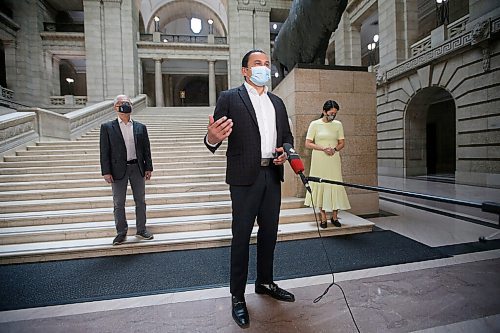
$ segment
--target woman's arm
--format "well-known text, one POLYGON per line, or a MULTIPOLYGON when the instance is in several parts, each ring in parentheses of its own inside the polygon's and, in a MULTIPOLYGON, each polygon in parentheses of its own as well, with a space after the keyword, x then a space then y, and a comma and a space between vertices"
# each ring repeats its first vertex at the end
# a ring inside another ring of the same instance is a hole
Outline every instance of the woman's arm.
POLYGON ((345 143, 345 139, 341 139, 337 141, 339 142, 338 143, 334 148, 335 151, 339 151, 344 148, 345 143))

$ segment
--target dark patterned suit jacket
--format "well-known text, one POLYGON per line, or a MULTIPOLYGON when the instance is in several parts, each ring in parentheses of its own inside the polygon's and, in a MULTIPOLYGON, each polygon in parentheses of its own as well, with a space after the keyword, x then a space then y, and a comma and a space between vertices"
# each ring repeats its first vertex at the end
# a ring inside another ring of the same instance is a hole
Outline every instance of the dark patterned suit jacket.
MULTIPOLYGON (((127 166, 127 153, 124 139, 119 126, 118 119, 101 124, 100 133, 100 155, 101 171, 102 175, 111 174, 113 178, 118 180, 124 178, 127 166)), ((146 126, 134 120, 133 123, 133 131, 138 164, 142 177, 146 171, 153 171, 153 167, 150 148, 150 143, 146 126)))
MULTIPOLYGON (((229 185, 250 185, 254 183, 259 172, 261 156, 261 140, 256 115, 246 88, 243 84, 241 87, 221 92, 214 113, 214 119, 215 121, 225 116, 233 120, 233 128, 232 132, 228 138, 226 180, 229 185)), ((275 109, 276 117, 277 140, 276 147, 282 147, 284 142, 293 145, 293 137, 290 129, 287 112, 283 101, 277 96, 268 92, 269 97, 275 109)), ((284 170, 283 166, 277 166, 280 175, 280 179, 283 181, 284 170)), ((214 153, 220 145, 219 143, 216 147, 205 146, 214 153)))

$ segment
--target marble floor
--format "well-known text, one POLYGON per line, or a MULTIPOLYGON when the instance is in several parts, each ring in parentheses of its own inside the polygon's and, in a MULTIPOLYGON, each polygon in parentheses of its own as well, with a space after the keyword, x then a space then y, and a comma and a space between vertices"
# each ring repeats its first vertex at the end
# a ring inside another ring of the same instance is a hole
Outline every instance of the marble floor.
MULTIPOLYGON (((339 273, 335 274, 335 280, 342 288, 360 332, 500 332, 500 250, 487 251, 457 255, 449 258, 339 273)), ((230 301, 228 287, 201 290, 56 306, 0 312, 0 332, 241 332, 230 316, 230 301)), ((251 322, 247 332, 358 332, 340 289, 334 285, 318 304, 312 301, 328 287, 333 278, 330 274, 312 277, 279 281, 279 285, 294 292, 296 297, 296 303, 280 303, 268 297, 254 294, 252 285, 248 285, 246 298, 251 322)), ((380 209, 391 214, 369 219, 381 228, 391 230, 433 247, 477 241, 478 237, 495 233, 499 218, 473 209, 464 210, 453 205, 441 206, 408 198, 389 201, 381 198, 380 209), (438 208, 457 213, 455 217, 439 215, 428 207, 438 208), (427 209, 420 209, 406 205, 409 201, 427 209)), ((380 177, 380 186, 475 201, 500 201, 500 190, 427 181, 380 177)))

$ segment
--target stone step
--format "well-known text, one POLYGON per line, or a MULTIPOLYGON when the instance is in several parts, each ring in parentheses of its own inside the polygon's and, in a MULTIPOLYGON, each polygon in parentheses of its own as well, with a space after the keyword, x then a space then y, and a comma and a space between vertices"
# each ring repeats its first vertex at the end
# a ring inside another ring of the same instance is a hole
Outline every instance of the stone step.
MULTIPOLYGON (((94 153, 99 153, 99 146, 81 146, 69 147, 66 145, 61 145, 59 146, 27 146, 27 151, 17 151, 16 154, 17 156, 24 155, 37 154, 41 155, 48 154, 71 154, 94 153)), ((170 152, 177 151, 208 151, 202 141, 201 141, 194 145, 184 145, 176 144, 168 146, 163 145, 159 144, 151 144, 151 151, 166 151, 170 152)), ((225 151, 224 147, 220 147, 219 150, 225 151)))
MULTIPOLYGON (((63 210, 7 213, 0 213, 0 228, 48 224, 55 224, 76 223, 109 220, 114 219, 112 206, 104 208, 80 209, 63 210)), ((231 213, 231 201, 227 201, 219 201, 199 202, 175 204, 169 204, 147 205, 147 218, 159 218, 180 216, 231 213)), ((284 198, 281 205, 281 209, 299 208, 303 207, 304 200, 300 198, 284 198)), ((131 220, 135 218, 135 208, 129 205, 125 208, 127 220, 131 220)))
MULTIPOLYGON (((67 148, 82 146, 86 147, 87 146, 100 143, 98 139, 92 139, 94 140, 64 141, 36 142, 36 146, 42 147, 53 146, 67 148)), ((154 141, 150 140, 151 146, 155 146, 163 147, 163 145, 170 147, 182 145, 194 145, 203 144, 203 137, 200 138, 180 140, 182 139, 163 139, 159 138, 154 141)))
MULTIPOLYGON (((93 160, 98 162, 101 156, 97 150, 95 153, 70 154, 60 151, 59 154, 44 155, 43 152, 24 156, 4 156, 4 162, 12 162, 37 161, 41 160, 48 161, 73 160, 80 160, 83 158, 87 160, 93 160)), ((185 150, 174 152, 167 150, 162 151, 154 150, 151 152, 153 161, 159 160, 165 162, 165 159, 172 160, 172 159, 179 160, 183 160, 190 159, 193 155, 199 158, 207 159, 214 155, 224 157, 225 152, 221 151, 218 151, 214 154, 207 149, 199 149, 192 152, 185 150)))
MULTIPOLYGON (((0 249, 0 264, 7 264, 27 262, 37 262, 90 257, 94 257, 168 251, 225 246, 229 245, 232 237, 230 228, 180 232, 158 233, 153 240, 146 241, 135 238, 133 230, 128 231, 130 235, 125 243, 119 246, 112 246, 112 237, 88 238, 84 239, 2 245, 0 249)), ((339 228, 330 227, 320 230, 322 237, 350 234, 371 231, 374 224, 349 213, 341 212, 343 227, 339 228)), ((278 241, 292 240, 318 237, 318 229, 315 222, 305 222, 280 224, 278 231, 278 241)), ((255 244, 258 227, 254 227, 250 240, 255 244)))
MULTIPOLYGON (((0 183, 0 192, 7 191, 36 190, 34 189, 53 189, 76 188, 95 187, 103 184, 103 178, 96 178, 94 179, 62 180, 54 181, 40 181, 22 182, 0 183)), ((163 176, 153 177, 146 183, 149 185, 169 184, 183 182, 196 182, 223 181, 225 178, 225 174, 211 174, 209 175, 194 175, 172 176, 163 176)))
MULTIPOLYGON (((193 140, 197 139, 202 141, 206 133, 194 133, 188 132, 170 133, 166 133, 159 132, 157 133, 152 133, 149 137, 151 142, 157 139, 170 140, 181 140, 188 139, 193 140)), ((84 135, 80 137, 77 141, 86 140, 91 141, 95 140, 98 141, 100 136, 97 134, 93 134, 89 135, 84 135)))
MULTIPOLYGON (((84 223, 78 223, 30 226, 5 228, 0 229, 0 245, 41 242, 76 239, 94 238, 105 237, 112 237, 116 236, 115 222, 111 220, 109 221, 100 221, 84 223)), ((148 230, 155 234, 163 233, 193 231, 198 230, 231 229, 232 214, 228 214, 219 214, 173 217, 148 219, 147 224, 148 230)), ((314 215, 310 208, 283 209, 280 213, 280 224, 293 223, 300 223, 306 221, 314 221, 314 215)), ((135 234, 135 220, 129 220, 129 234, 135 234)))
MULTIPOLYGON (((39 174, 58 173, 68 173, 73 172, 77 173, 96 172, 101 173, 100 165, 96 163, 92 165, 81 165, 59 166, 27 167, 0 167, 0 175, 20 175, 31 174, 39 176, 39 174)), ((154 162, 154 175, 158 175, 157 171, 164 170, 180 170, 190 168, 214 168, 225 167, 226 163, 224 159, 217 161, 210 159, 204 161, 182 162, 176 162, 158 163, 154 162)), ((0 161, 0 166, 11 164, 9 163, 2 164, 0 161)), ((3 179, 9 178, 7 177, 3 179)))
MULTIPOLYGON (((93 171, 82 172, 78 172, 56 173, 56 172, 44 174, 18 174, 4 175, 0 174, 0 183, 17 182, 30 182, 34 180, 41 181, 46 181, 51 180, 55 181, 60 180, 92 179, 101 178, 101 171, 99 166, 95 166, 93 171)), ((171 168, 157 169, 155 164, 155 169, 153 172, 153 177, 164 176, 198 175, 209 174, 220 174, 225 172, 225 166, 217 167, 205 167, 199 163, 195 165, 193 162, 192 168, 171 168)))
MULTIPOLYGON (((99 187, 72 188, 37 190, 12 191, 0 192, 0 201, 36 200, 38 200, 72 198, 81 198, 88 197, 90 192, 94 196, 112 196, 111 186, 104 183, 99 187)), ((148 195, 153 194, 178 193, 182 193, 198 191, 200 192, 209 191, 219 191, 228 189, 228 186, 225 182, 222 181, 218 182, 177 183, 170 184, 146 185, 146 192, 148 195)), ((126 192, 130 195, 132 194, 130 186, 126 192)))
MULTIPOLYGON (((90 165, 99 165, 99 157, 94 158, 76 159, 64 158, 65 159, 43 160, 45 159, 37 160, 24 160, 13 162, 0 162, 0 169, 4 167, 10 168, 23 167, 61 166, 90 165)), ((219 154, 221 153, 211 154, 207 149, 208 155, 198 155, 198 154, 191 156, 175 156, 175 162, 190 162, 211 160, 216 161, 226 161, 226 156, 219 154)), ((163 163, 172 162, 173 157, 165 157, 158 157, 153 160, 153 166, 157 163, 163 163)), ((21 157, 13 157, 16 158, 23 158, 21 157)), ((9 157, 3 157, 6 159, 9 157)))
MULTIPOLYGON (((23 200, 4 202, 0 202, 0 211, 3 213, 29 212, 36 212, 62 210, 105 208, 113 207, 113 201, 112 196, 95 196, 95 194, 89 191, 90 196, 83 198, 63 198, 53 199, 31 200, 23 200)), ((204 192, 198 191, 196 192, 153 194, 146 193, 146 201, 148 205, 174 204, 200 202, 225 201, 230 200, 229 190, 224 190, 218 191, 213 190, 204 192)), ((133 196, 129 194, 126 198, 126 206, 134 206, 133 196)))
MULTIPOLYGON (((164 137, 150 138, 150 142, 153 143, 172 143, 183 144, 187 142, 194 143, 202 143, 203 145, 204 136, 199 136, 189 137, 185 135, 181 137, 164 137)), ((74 141, 67 141, 69 142, 73 142, 76 144, 81 143, 92 144, 99 143, 99 138, 85 139, 79 138, 74 141)))

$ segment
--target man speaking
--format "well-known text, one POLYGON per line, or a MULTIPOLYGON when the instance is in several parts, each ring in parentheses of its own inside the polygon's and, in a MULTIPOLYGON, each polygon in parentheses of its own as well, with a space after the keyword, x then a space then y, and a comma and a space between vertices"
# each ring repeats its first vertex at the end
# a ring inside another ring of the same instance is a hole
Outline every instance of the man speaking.
POLYGON ((268 56, 262 50, 251 50, 243 57, 241 72, 245 80, 242 86, 221 93, 213 115, 209 117, 208 133, 205 137, 205 143, 210 151, 215 152, 224 139, 228 138, 226 180, 230 187, 232 206, 232 228, 230 286, 232 297, 232 315, 239 327, 248 327, 249 317, 244 296, 248 273, 249 245, 252 230, 256 219, 259 226, 257 236, 257 277, 255 283, 255 293, 266 294, 278 300, 294 302, 294 295, 276 285, 273 280, 273 265, 281 200, 281 184, 284 174, 283 164, 287 157, 283 149, 283 143, 294 144, 285 106, 281 99, 268 91, 266 84, 270 79, 270 64, 268 56))

